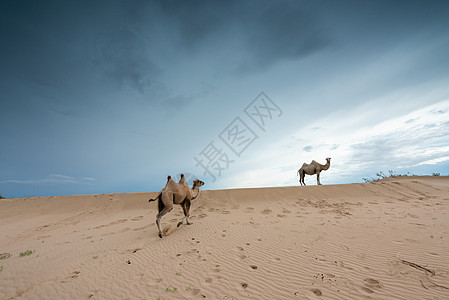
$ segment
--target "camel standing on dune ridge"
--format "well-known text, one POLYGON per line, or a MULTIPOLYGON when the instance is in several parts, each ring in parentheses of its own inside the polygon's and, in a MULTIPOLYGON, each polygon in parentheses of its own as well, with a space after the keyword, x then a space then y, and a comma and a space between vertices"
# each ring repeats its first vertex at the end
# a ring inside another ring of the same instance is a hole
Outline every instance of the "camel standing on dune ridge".
POLYGON ((301 185, 302 187, 302 185, 306 186, 304 179, 305 175, 312 175, 317 174, 317 184, 321 186, 320 179, 320 172, 323 171, 328 170, 330 166, 330 162, 331 158, 326 158, 327 163, 324 165, 320 164, 314 160, 309 164, 304 163, 301 168, 297 171, 297 173, 300 177, 299 181, 301 185))
POLYGON ((156 217, 156 222, 159 232, 159 237, 162 238, 162 233, 160 221, 164 215, 172 210, 174 204, 179 204, 183 207, 184 217, 177 225, 179 227, 183 223, 184 219, 188 225, 193 224, 188 220, 189 216, 189 212, 192 200, 198 197, 199 193, 199 188, 204 185, 204 182, 198 179, 193 182, 192 188, 189 187, 186 181, 184 174, 181 174, 181 178, 178 183, 174 182, 171 178, 171 176, 168 176, 166 185, 161 191, 155 199, 149 199, 149 203, 153 201, 158 200, 158 213, 156 217))

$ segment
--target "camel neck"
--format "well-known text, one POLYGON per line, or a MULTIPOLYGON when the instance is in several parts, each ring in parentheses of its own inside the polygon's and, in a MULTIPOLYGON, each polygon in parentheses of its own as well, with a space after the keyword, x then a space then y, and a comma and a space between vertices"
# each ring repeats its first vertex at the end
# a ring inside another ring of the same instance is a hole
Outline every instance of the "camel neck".
POLYGON ((198 197, 199 193, 199 188, 198 186, 194 184, 194 186, 192 188, 192 200, 198 197))

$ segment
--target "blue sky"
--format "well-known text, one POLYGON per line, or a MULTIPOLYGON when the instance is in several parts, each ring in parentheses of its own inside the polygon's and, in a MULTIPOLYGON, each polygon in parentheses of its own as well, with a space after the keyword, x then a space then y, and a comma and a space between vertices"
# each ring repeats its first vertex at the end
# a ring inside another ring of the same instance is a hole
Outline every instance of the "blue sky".
MULTIPOLYGON (((164 186, 166 176, 187 173, 206 181, 205 189, 293 185, 299 184, 296 172, 303 162, 332 160, 331 168, 320 176, 323 184, 362 182, 362 177, 373 177, 379 170, 418 174, 449 173, 449 8, 446 1, 39 1, 1 1, 0 6, 0 28, 2 39, 0 50, 0 105, 0 194, 9 197, 155 191, 164 186), (208 167, 209 174, 196 161, 201 159, 208 167)), ((316 184, 315 178, 306 177, 306 184, 316 184)))

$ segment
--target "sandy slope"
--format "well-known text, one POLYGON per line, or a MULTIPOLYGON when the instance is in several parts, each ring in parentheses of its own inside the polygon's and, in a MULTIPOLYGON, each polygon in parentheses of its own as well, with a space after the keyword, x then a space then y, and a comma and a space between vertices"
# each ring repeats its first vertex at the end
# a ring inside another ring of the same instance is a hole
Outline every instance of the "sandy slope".
POLYGON ((178 206, 161 220, 168 236, 159 239, 155 224, 156 204, 145 201, 156 193, 115 194, 14 199, 0 200, 0 257, 7 253, 13 255, 0 260, 0 299, 264 299, 449 299, 449 177, 405 177, 385 180, 378 183, 211 191, 203 191, 193 205, 192 217, 193 225, 175 228, 176 222, 181 219, 182 209, 178 206), (434 271, 434 275, 424 269, 400 261, 397 257, 434 271), (30 256, 19 256, 25 250, 35 250, 30 256))

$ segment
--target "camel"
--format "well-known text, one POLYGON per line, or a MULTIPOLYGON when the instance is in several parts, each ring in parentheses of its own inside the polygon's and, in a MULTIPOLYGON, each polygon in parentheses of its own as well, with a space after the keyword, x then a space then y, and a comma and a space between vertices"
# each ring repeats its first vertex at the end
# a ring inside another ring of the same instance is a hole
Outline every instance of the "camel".
POLYGON ((182 206, 184 214, 184 218, 177 224, 177 228, 183 223, 184 219, 189 226, 193 223, 189 221, 189 212, 192 200, 198 197, 199 193, 199 188, 204 185, 204 182, 198 179, 193 182, 192 188, 189 187, 186 181, 184 174, 181 174, 181 178, 178 183, 174 182, 170 176, 167 177, 167 182, 165 187, 161 191, 155 199, 149 199, 149 203, 153 201, 158 200, 158 213, 156 217, 156 224, 158 228, 159 232, 159 237, 162 238, 162 234, 160 220, 164 215, 172 210, 174 204, 179 204, 182 206))
POLYGON ((328 170, 330 166, 330 162, 331 158, 326 158, 327 163, 324 165, 320 164, 314 160, 309 164, 304 163, 297 173, 300 177, 299 181, 301 185, 302 187, 302 185, 306 186, 304 179, 305 175, 312 175, 317 174, 317 184, 321 186, 320 179, 320 172, 323 171, 328 170))

